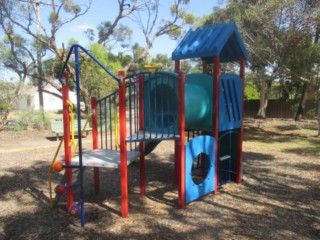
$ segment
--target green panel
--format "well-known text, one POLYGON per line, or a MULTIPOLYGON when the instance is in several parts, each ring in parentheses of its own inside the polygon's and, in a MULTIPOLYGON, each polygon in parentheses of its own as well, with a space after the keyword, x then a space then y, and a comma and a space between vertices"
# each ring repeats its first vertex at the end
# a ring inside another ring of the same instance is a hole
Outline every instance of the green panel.
POLYGON ((193 129, 205 131, 212 131, 212 119, 213 85, 213 81, 211 76, 204 74, 197 73, 193 73, 186 76, 185 89, 185 107, 186 129, 193 129))
MULTIPOLYGON (((178 133, 178 74, 171 72, 158 72, 145 77, 144 83, 144 113, 145 130, 162 133, 178 133)), ((194 129, 206 131, 211 131, 212 127, 212 102, 213 84, 212 77, 205 74, 194 73, 186 75, 185 88, 185 109, 186 129, 194 129)))

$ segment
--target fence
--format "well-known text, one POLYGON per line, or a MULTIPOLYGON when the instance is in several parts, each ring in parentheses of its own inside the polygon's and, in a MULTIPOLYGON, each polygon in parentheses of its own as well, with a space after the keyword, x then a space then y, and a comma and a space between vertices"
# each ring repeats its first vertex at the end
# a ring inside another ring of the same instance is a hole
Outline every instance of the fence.
MULTIPOLYGON (((269 118, 294 118, 298 106, 297 102, 292 100, 286 101, 276 99, 268 100, 268 104, 266 113, 266 117, 269 118)), ((259 100, 250 100, 244 102, 244 116, 247 117, 255 117, 259 109, 259 100)), ((316 111, 316 107, 317 105, 316 101, 311 100, 307 100, 306 102, 305 109, 305 117, 308 117, 311 113, 312 111, 316 111)))

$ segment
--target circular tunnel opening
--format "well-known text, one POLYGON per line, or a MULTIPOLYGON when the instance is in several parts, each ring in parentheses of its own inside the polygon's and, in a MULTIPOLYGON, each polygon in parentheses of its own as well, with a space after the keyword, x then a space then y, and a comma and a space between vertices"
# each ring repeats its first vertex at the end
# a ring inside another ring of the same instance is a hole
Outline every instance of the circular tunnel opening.
POLYGON ((152 110, 152 114, 151 118, 154 125, 158 128, 166 129, 172 127, 177 120, 178 112, 178 102, 177 95, 174 89, 170 86, 164 84, 160 84, 151 90, 151 95, 152 97, 150 101, 150 105, 152 110))
POLYGON ((209 157, 208 155, 202 152, 194 158, 193 161, 192 169, 191 174, 193 182, 198 185, 199 184, 203 182, 207 177, 208 172, 210 164, 209 157))

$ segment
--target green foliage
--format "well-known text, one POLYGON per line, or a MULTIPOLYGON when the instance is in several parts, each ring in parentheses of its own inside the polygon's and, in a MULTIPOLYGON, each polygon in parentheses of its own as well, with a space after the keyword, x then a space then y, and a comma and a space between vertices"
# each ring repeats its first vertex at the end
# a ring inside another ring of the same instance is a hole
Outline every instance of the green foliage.
POLYGON ((156 56, 152 58, 149 64, 152 65, 157 66, 161 66, 161 70, 173 71, 173 63, 171 59, 172 58, 169 58, 167 54, 157 54, 156 56))
POLYGON ((168 34, 170 38, 174 40, 178 39, 181 35, 182 33, 182 29, 176 25, 173 25, 169 27, 168 34))
POLYGON ((248 85, 248 83, 245 87, 245 99, 248 100, 254 100, 259 99, 260 95, 257 89, 251 85, 248 85))
MULTIPOLYGON (((128 26, 121 24, 120 24, 112 30, 112 34, 110 31, 113 27, 112 23, 109 21, 105 21, 101 23, 100 23, 98 27, 97 26, 98 34, 98 38, 100 39, 104 37, 109 34, 111 34, 107 40, 105 45, 109 47, 109 50, 113 50, 112 49, 115 45, 119 45, 124 48, 127 48, 130 44, 131 39, 133 31, 128 26)), ((95 37, 95 34, 93 30, 88 30, 87 29, 86 34, 89 39, 89 40, 93 41, 95 37)))
MULTIPOLYGON (((85 58, 81 65, 81 79, 83 87, 87 89, 89 98, 93 96, 101 97, 106 95, 110 93, 115 90, 117 86, 117 82, 110 76, 100 67, 94 62, 90 58, 85 58)), ((121 63, 119 61, 113 54, 109 53, 106 48, 98 44, 93 44, 89 46, 90 52, 105 66, 116 75, 118 70, 122 69, 121 63)))
POLYGON ((79 4, 75 4, 73 0, 64 0, 62 1, 64 5, 63 6, 64 10, 67 12, 77 14, 80 12, 81 12, 81 8, 79 4))
POLYGON ((13 99, 15 98, 14 92, 16 85, 15 83, 9 82, 4 81, 0 80, 0 110, 7 110, 11 108, 12 106, 13 99))
POLYGON ((0 111, 4 111, 8 109, 9 108, 9 104, 4 102, 0 102, 0 111))
POLYGON ((43 110, 37 110, 29 109, 27 110, 18 112, 16 121, 15 130, 19 130, 34 129, 42 129, 48 126, 50 122, 44 115, 44 114, 43 110))
POLYGON ((61 17, 54 12, 50 12, 49 18, 48 19, 49 23, 54 24, 60 24, 61 22, 61 17))

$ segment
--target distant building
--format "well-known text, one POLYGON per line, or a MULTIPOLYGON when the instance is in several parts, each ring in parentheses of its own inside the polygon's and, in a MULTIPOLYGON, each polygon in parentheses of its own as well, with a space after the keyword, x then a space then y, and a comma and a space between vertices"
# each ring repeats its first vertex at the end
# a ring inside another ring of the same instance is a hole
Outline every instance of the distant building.
MULTIPOLYGON (((22 91, 21 97, 16 101, 15 105, 15 109, 18 110, 25 110, 30 108, 35 110, 39 110, 40 109, 39 102, 39 95, 38 88, 36 87, 25 87, 22 91)), ((62 98, 58 98, 57 96, 50 94, 46 92, 43 92, 43 95, 44 111, 55 111, 62 110, 62 98)), ((49 84, 44 87, 44 90, 54 93, 61 96, 61 92, 60 92, 55 88, 49 84)), ((70 91, 69 94, 69 98, 75 105, 76 103, 76 93, 70 91)))

